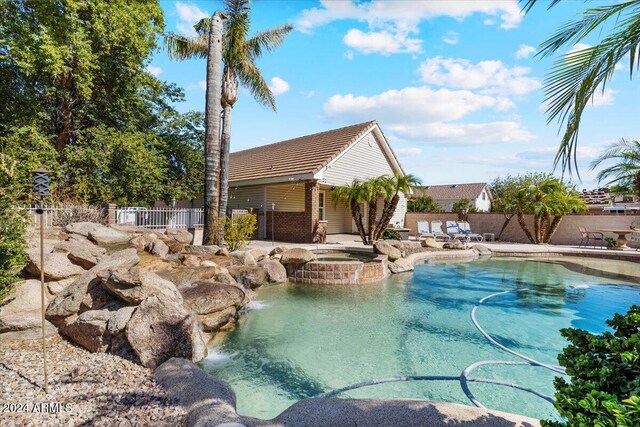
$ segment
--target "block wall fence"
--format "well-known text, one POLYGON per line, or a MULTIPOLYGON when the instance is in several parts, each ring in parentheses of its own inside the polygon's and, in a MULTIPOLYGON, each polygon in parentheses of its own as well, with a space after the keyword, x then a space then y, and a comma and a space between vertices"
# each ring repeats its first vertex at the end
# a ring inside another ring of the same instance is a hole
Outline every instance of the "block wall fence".
MULTIPOLYGON (((583 226, 589 231, 598 231, 602 229, 629 229, 632 225, 640 228, 640 215, 590 214, 565 215, 558 229, 551 240, 551 244, 568 245, 576 245, 580 243, 581 237, 578 227, 583 226)), ((486 233, 494 233, 497 238, 505 219, 504 215, 500 213, 468 213, 467 219, 473 232, 481 234, 486 233)), ((417 231, 417 221, 430 221, 443 221, 443 231, 445 231, 445 221, 450 220, 456 221, 459 216, 455 213, 420 213, 408 212, 405 217, 405 227, 411 228, 411 235, 415 235, 417 231)), ((503 242, 529 243, 515 216, 508 225, 501 238, 503 242)), ((526 221, 530 228, 533 233, 533 215, 526 215, 526 221)), ((605 237, 618 238, 614 233, 605 233, 605 237)))

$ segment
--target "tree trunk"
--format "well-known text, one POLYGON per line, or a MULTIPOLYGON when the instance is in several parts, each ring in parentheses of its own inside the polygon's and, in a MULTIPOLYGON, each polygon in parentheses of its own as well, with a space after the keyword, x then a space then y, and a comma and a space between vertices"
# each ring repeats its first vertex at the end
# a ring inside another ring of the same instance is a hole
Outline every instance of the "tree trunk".
POLYGON ((540 233, 540 217, 534 214, 534 232, 535 242, 533 243, 540 243, 541 238, 540 233))
POLYGON ((376 230, 377 224, 376 220, 377 214, 377 200, 372 201, 374 202, 369 202, 368 217, 368 239, 372 244, 376 239, 376 230))
MULTIPOLYGON (((238 88, 238 83, 236 75, 231 68, 224 66, 221 99, 221 105, 223 109, 222 130, 220 157, 220 201, 219 214, 221 218, 227 216, 228 200, 228 186, 229 164, 230 145, 231 135, 232 111, 234 105, 237 100, 238 88)), ((224 239, 222 226, 219 230, 218 242, 223 242, 224 239)))
POLYGON ((203 244, 211 244, 216 242, 218 235, 217 229, 219 214, 219 190, 218 186, 220 157, 220 121, 222 48, 222 22, 220 13, 216 12, 210 20, 206 80, 205 125, 205 140, 204 144, 205 160, 205 184, 203 244))
POLYGON ((395 212, 397 205, 399 201, 399 195, 395 194, 389 201, 385 201, 383 212, 381 217, 376 226, 375 237, 375 241, 381 238, 383 234, 395 212))
POLYGON ((505 220, 501 229, 496 238, 496 240, 500 240, 503 233, 506 229, 512 219, 515 215, 516 214, 510 214, 508 217, 507 215, 503 213, 505 220))
POLYGON ((525 218, 523 213, 518 211, 517 216, 518 222, 520 226, 531 243, 536 243, 536 242, 526 224, 525 218))
POLYGON ((362 220, 362 215, 359 204, 354 198, 350 204, 351 214, 362 240, 363 244, 367 245, 369 243, 367 238, 367 234, 364 227, 362 220))
POLYGON ((542 214, 541 218, 540 229, 540 234, 539 243, 547 243, 546 238, 547 233, 549 229, 550 221, 550 214, 546 211, 542 214))
POLYGON ((73 129, 73 110, 74 102, 70 97, 73 85, 73 77, 71 73, 67 73, 63 76, 61 84, 64 89, 66 89, 66 93, 63 93, 62 98, 60 101, 60 107, 57 119, 55 148, 57 153, 61 153, 70 140, 73 129))
POLYGON ((561 216, 554 216, 553 220, 550 225, 546 234, 545 239, 545 243, 549 243, 551 239, 557 230, 561 222, 563 217, 561 216))

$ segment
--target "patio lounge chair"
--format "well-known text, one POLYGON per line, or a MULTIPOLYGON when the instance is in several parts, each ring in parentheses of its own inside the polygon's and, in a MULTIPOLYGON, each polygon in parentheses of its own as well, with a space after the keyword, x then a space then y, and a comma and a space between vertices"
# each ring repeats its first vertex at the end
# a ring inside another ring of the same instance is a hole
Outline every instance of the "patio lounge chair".
POLYGON ((463 241, 470 242, 470 238, 467 234, 463 233, 459 226, 457 221, 446 221, 446 227, 447 233, 451 238, 456 239, 465 240, 463 241))
POLYGON ((485 239, 482 235, 475 233, 472 232, 469 223, 465 221, 459 221, 458 224, 461 233, 467 235, 470 239, 474 239, 479 241, 483 241, 485 239))
POLYGON ((588 246, 590 240, 594 241, 593 242, 593 247, 596 248, 596 242, 600 240, 600 247, 603 248, 604 242, 604 237, 603 233, 599 232, 588 232, 584 226, 578 226, 582 238, 579 247, 582 247, 583 243, 585 247, 588 246))
POLYGON ((442 231, 442 222, 440 221, 432 221, 431 224, 431 230, 436 239, 440 238, 446 241, 450 240, 450 236, 442 231))
POLYGON ((420 238, 425 237, 431 237, 435 239, 436 237, 434 234, 429 231, 429 225, 428 221, 418 221, 417 224, 417 231, 416 240, 420 240, 420 238))

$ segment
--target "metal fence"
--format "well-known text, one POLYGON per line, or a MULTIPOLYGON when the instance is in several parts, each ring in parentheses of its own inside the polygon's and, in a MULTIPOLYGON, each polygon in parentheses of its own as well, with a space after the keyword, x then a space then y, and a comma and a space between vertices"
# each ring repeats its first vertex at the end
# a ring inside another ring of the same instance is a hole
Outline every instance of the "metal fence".
POLYGON ((204 221, 204 210, 201 208, 155 208, 125 207, 116 208, 116 224, 122 224, 135 225, 153 229, 176 228, 198 228, 203 227, 204 221))

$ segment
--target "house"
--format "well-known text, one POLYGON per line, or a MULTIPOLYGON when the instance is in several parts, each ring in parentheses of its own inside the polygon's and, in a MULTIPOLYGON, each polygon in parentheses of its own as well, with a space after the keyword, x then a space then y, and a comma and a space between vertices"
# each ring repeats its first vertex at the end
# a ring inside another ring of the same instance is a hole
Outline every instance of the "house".
MULTIPOLYGON (((271 240, 273 232, 276 240, 294 242, 312 242, 314 229, 319 221, 326 221, 327 234, 348 233, 357 232, 348 207, 333 202, 332 193, 336 186, 348 185, 355 179, 361 180, 395 173, 404 174, 399 162, 376 121, 363 123, 296 138, 241 151, 230 154, 229 182, 229 210, 252 209, 258 216, 258 238, 271 240)), ((402 195, 391 223, 403 225, 407 206, 405 197, 402 195)), ((201 207, 204 202, 200 199, 192 202, 192 207, 201 207)))
POLYGON ((474 207, 480 212, 489 212, 491 208, 492 195, 487 183, 470 183, 466 184, 434 185, 416 188, 414 190, 414 197, 425 196, 430 196, 444 211, 451 212, 454 204, 463 199, 469 200, 474 207))

